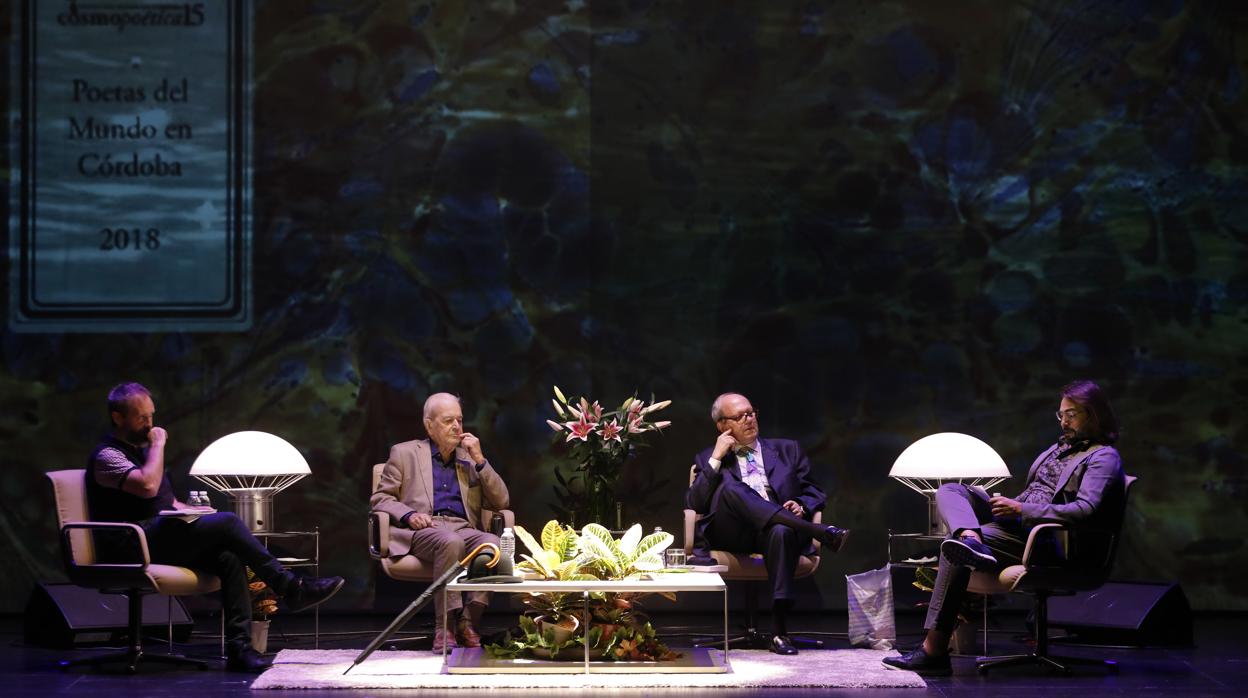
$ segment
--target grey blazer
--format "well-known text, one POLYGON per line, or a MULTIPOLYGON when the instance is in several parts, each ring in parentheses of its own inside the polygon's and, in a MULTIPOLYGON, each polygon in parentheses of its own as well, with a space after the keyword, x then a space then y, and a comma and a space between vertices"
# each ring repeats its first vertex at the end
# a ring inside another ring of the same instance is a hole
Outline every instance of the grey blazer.
MULTIPOLYGON (((1125 479, 1119 452, 1111 445, 1095 444, 1069 459, 1058 480, 1052 503, 1022 503, 1022 521, 1027 527, 1046 522, 1067 523, 1080 526, 1116 528, 1121 519, 1125 502, 1125 479)), ((1028 484, 1034 479, 1041 463, 1062 444, 1055 444, 1039 455, 1030 467, 1027 479, 1028 484)))

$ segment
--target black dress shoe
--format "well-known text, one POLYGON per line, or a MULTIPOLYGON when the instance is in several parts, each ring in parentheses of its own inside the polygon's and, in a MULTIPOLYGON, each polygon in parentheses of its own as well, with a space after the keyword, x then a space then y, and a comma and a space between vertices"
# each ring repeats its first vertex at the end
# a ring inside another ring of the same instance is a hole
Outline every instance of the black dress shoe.
POLYGON ((844 529, 834 526, 827 526, 819 537, 822 544, 830 553, 836 553, 842 548, 850 533, 850 529, 844 529))
POLYGON ((882 659, 882 663, 889 668, 907 670, 926 676, 948 676, 952 674, 951 662, 948 655, 936 656, 928 656, 921 646, 909 652, 898 657, 889 657, 882 659))
POLYGON ((326 601, 339 591, 343 585, 345 580, 339 576, 319 578, 304 577, 299 579, 286 594, 284 599, 286 611, 291 613, 309 609, 326 601))
POLYGON ((226 670, 233 672, 259 674, 272 666, 273 659, 259 654, 252 647, 247 647, 239 651, 229 653, 226 663, 226 670))
POLYGON ((790 639, 785 635, 774 635, 771 640, 770 651, 779 655, 794 655, 798 654, 798 650, 792 643, 790 639))
POLYGON ((977 571, 996 571, 1000 565, 989 547, 975 538, 967 537, 959 539, 950 539, 943 541, 940 547, 941 554, 954 565, 965 566, 977 571))

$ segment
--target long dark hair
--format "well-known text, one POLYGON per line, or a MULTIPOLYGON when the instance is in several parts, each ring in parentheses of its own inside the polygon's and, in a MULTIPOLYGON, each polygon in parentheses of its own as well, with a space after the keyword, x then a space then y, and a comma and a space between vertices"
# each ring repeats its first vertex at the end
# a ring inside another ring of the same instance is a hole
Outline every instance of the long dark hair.
POLYGON ((1086 429, 1087 436, 1096 443, 1114 444, 1119 439, 1119 428, 1118 421, 1104 393, 1096 383, 1086 380, 1076 380, 1061 388, 1061 397, 1068 399, 1083 408, 1088 413, 1088 421, 1086 429))

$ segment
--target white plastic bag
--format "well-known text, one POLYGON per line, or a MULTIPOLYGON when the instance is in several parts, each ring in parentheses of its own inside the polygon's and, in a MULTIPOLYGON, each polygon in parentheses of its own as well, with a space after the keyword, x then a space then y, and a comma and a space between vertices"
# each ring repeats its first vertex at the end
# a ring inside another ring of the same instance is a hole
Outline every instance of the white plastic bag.
POLYGON ((896 638, 896 630, 894 610, 894 598, 891 577, 891 566, 886 564, 883 568, 846 576, 848 595, 848 636, 851 646, 885 650, 893 648, 896 638))

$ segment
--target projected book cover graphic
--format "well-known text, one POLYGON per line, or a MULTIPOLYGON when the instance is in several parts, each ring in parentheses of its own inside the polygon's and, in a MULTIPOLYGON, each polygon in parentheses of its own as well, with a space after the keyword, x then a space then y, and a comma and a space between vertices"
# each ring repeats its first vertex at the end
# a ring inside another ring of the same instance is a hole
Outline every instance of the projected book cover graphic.
POLYGON ((14 132, 12 138, 10 326, 19 331, 245 330, 250 324, 250 18, 245 3, 101 3, 27 1, 14 6, 11 75, 14 132))

